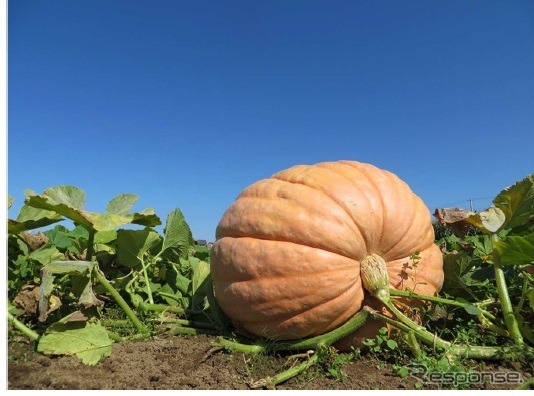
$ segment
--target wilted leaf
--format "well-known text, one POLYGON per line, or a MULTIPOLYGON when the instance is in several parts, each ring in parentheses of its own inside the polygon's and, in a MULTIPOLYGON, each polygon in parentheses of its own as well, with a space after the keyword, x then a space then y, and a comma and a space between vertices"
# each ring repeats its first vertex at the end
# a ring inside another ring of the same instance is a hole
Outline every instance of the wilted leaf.
POLYGON ((12 301, 13 305, 21 309, 25 312, 32 315, 36 314, 38 309, 39 291, 40 290, 39 286, 33 285, 24 285, 12 301))
POLYGON ((94 302, 93 306, 99 303, 92 291, 91 274, 96 264, 95 262, 81 261, 55 261, 43 267, 41 271, 41 284, 39 296, 39 320, 42 322, 46 320, 49 310, 49 298, 53 290, 55 277, 57 275, 66 275, 79 276, 86 279, 88 285, 81 281, 82 285, 79 289, 83 289, 79 292, 80 304, 87 306, 91 305, 90 302, 94 302))
POLYGON ((27 232, 23 232, 18 236, 20 236, 20 240, 24 241, 24 242, 31 252, 35 251, 42 247, 49 242, 48 237, 44 233, 40 232, 36 234, 31 234, 27 232))
POLYGON ((493 206, 482 212, 471 214, 466 220, 482 231, 491 234, 495 233, 502 227, 505 222, 506 218, 505 213, 500 209, 493 206))
POLYGON ((110 356, 112 342, 109 337, 106 329, 101 325, 99 321, 92 320, 87 322, 66 322, 68 323, 57 322, 50 326, 46 331, 44 335, 40 338, 37 350, 45 354, 52 355, 76 355, 84 364, 93 365, 97 364, 102 357, 110 356))

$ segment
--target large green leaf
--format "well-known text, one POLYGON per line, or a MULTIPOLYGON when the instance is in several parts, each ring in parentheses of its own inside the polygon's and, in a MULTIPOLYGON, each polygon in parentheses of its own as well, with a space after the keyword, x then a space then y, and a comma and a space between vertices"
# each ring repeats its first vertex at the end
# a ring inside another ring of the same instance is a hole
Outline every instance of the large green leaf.
POLYGON ((132 207, 138 200, 138 196, 134 194, 121 194, 116 197, 109 202, 105 211, 109 214, 129 215, 132 207))
POLYGON ((42 264, 42 265, 46 265, 56 260, 61 260, 64 256, 55 246, 51 246, 47 244, 29 254, 28 258, 38 262, 42 264))
POLYGON ((86 196, 84 191, 74 186, 58 186, 56 187, 52 187, 47 189, 43 192, 43 196, 47 196, 50 201, 57 204, 61 204, 77 209, 83 209, 85 202, 86 196))
POLYGON ((57 322, 50 326, 40 340, 37 348, 39 352, 50 355, 75 355, 85 364, 90 365, 94 365, 98 363, 102 357, 110 356, 112 342, 109 337, 106 328, 98 321, 93 319, 87 322, 66 322, 68 323, 57 322))
POLYGON ((507 188, 500 193, 493 201, 496 207, 500 208, 505 213, 506 221, 503 228, 514 228, 533 221, 534 219, 534 174, 530 174, 526 178, 507 188))
POLYGON ((7 209, 9 209, 12 205, 14 201, 14 199, 11 195, 7 194, 7 209))
POLYGON ((503 265, 511 264, 520 265, 526 265, 534 262, 534 234, 529 234, 527 235, 512 235, 508 236, 504 239, 494 243, 494 247, 498 252, 503 265))
POLYGON ((161 242, 161 239, 158 233, 148 228, 141 230, 130 230, 120 229, 117 233, 117 259, 120 264, 132 267, 139 267, 141 263, 141 259, 144 254, 161 242))
POLYGON ((115 230, 109 230, 107 231, 100 231, 95 234, 94 241, 96 243, 102 244, 106 244, 111 242, 117 239, 117 231, 115 230))
POLYGON ((473 266, 472 259, 467 253, 463 252, 449 254, 444 256, 443 268, 444 272, 444 281, 442 291, 453 296, 460 297, 475 297, 466 281, 465 276, 472 267, 473 266))
POLYGON ((16 220, 8 219, 8 232, 12 234, 17 234, 21 232, 38 228, 47 226, 58 222, 62 220, 62 216, 61 215, 51 211, 32 207, 31 206, 23 205, 16 220))
POLYGON ((534 173, 524 179, 505 189, 498 194, 493 201, 495 205, 482 212, 475 214, 471 214, 467 219, 469 222, 484 232, 491 234, 495 233, 502 229, 519 227, 528 223, 534 221, 534 173))
POLYGON ((48 238, 49 242, 55 246, 60 249, 67 249, 73 246, 72 238, 69 238, 69 230, 62 226, 57 226, 52 229, 43 232, 48 238))
POLYGON ((193 243, 192 233, 189 226, 186 221, 185 218, 180 209, 175 209, 168 215, 164 232, 164 237, 162 251, 171 248, 175 249, 178 253, 179 257, 183 258, 187 258, 189 248, 193 243))
MULTIPOLYGON (((33 207, 56 212, 72 220, 76 223, 83 226, 87 229, 91 229, 97 231, 106 231, 113 230, 125 224, 132 223, 149 226, 153 226, 161 224, 160 220, 155 214, 153 209, 149 208, 139 213, 133 213, 121 214, 111 213, 103 214, 82 210, 85 199, 85 193, 81 190, 75 187, 69 186, 59 186, 46 189, 41 196, 30 190, 26 190, 26 204, 33 207)), ((112 210, 124 210, 124 201, 121 206, 117 201, 111 205, 112 210)))

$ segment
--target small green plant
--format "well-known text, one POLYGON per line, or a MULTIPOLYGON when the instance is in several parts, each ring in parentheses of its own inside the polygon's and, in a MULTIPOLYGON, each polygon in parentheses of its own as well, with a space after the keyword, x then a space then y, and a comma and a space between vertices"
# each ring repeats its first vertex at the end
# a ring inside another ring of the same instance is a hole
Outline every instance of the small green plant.
POLYGON ((389 338, 389 331, 386 326, 379 329, 379 330, 377 335, 372 339, 367 339, 363 341, 363 344, 369 347, 370 351, 375 354, 390 353, 399 351, 399 346, 396 340, 389 338))

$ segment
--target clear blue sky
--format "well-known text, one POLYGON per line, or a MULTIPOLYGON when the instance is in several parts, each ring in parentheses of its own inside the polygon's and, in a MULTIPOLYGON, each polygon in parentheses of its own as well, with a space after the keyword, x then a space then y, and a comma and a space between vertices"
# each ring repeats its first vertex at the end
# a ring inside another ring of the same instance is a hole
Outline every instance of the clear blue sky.
MULTIPOLYGON (((13 0, 9 2, 8 77, 8 192, 17 199, 9 215, 15 218, 23 201, 26 187, 39 192, 53 185, 73 184, 87 191, 87 210, 102 211, 109 199, 120 193, 135 193, 141 197, 135 209, 152 206, 163 219, 175 206, 182 209, 196 238, 213 240, 219 218, 244 187, 293 165, 343 159, 366 161, 400 175, 432 210, 471 198, 490 197, 534 171, 534 2, 529 0, 365 1, 132 1, 13 0)), ((491 200, 475 200, 475 209, 484 209, 491 200)))

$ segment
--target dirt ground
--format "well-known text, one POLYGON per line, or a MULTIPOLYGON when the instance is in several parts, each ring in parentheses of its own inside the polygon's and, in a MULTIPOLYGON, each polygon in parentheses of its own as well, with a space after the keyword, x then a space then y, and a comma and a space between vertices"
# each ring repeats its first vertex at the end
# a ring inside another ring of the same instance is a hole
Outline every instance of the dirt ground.
MULTIPOLYGON (((212 348, 212 338, 206 336, 177 336, 166 338, 158 338, 148 341, 117 343, 112 346, 112 355, 95 366, 84 366, 77 358, 68 356, 50 357, 35 352, 30 344, 21 341, 10 342, 8 346, 8 389, 56 390, 69 389, 99 390, 104 389, 154 389, 158 390, 181 389, 250 389, 250 383, 283 370, 288 357, 248 356, 235 352, 231 353, 223 351, 208 353, 212 348)), ((409 377, 403 378, 395 375, 390 364, 378 361, 375 357, 363 357, 350 363, 344 363, 341 369, 347 377, 342 381, 329 375, 324 369, 315 365, 306 372, 276 387, 276 389, 333 389, 416 389, 417 379, 409 377)), ((502 367, 493 367, 493 370, 519 371, 524 380, 530 378, 532 374, 506 364, 502 367)), ((515 389, 517 385, 508 386, 482 385, 477 389, 515 389)), ((423 389, 432 389, 425 385, 423 389)))

